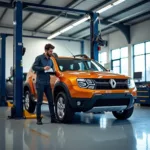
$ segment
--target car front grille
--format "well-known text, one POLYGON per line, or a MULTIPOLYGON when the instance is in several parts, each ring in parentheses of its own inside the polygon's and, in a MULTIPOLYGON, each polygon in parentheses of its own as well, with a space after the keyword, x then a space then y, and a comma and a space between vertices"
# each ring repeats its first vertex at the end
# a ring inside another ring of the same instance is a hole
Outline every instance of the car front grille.
POLYGON ((116 86, 113 88, 110 83, 110 80, 112 79, 95 79, 96 87, 96 89, 103 89, 101 90, 105 89, 103 90, 107 89, 105 90, 110 89, 112 90, 113 89, 128 89, 128 80, 126 79, 114 79, 116 83, 116 86))

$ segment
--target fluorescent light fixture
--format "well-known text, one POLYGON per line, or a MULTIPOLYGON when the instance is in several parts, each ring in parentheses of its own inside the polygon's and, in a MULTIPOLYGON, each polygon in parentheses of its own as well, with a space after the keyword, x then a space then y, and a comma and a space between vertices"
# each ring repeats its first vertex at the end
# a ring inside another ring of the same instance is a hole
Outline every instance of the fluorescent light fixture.
POLYGON ((126 0, 119 0, 113 3, 114 6, 115 4, 115 6, 125 1, 126 0))
POLYGON ((61 32, 57 32, 53 34, 46 39, 51 39, 61 34, 61 32))
POLYGON ((72 28, 74 27, 71 25, 59 31, 62 33, 63 33, 71 29, 72 28))
POLYGON ((97 13, 101 13, 113 7, 113 5, 111 4, 97 11, 97 13))
POLYGON ((89 18, 90 20, 90 16, 86 16, 88 17, 85 17, 78 21, 72 24, 74 26, 76 26, 88 20, 89 18))
POLYGON ((60 31, 53 34, 46 39, 51 39, 61 34, 62 33, 63 33, 73 28, 73 27, 78 25, 84 22, 89 19, 90 19, 90 16, 87 16, 83 18, 69 26, 61 30, 60 31))

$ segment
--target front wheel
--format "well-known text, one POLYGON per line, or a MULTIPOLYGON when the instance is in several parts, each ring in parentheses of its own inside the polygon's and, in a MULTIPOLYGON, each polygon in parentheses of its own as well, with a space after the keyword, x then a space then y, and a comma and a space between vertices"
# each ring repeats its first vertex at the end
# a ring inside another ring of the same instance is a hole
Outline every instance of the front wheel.
POLYGON ((59 122, 64 123, 71 123, 73 119, 74 113, 70 107, 68 98, 67 97, 65 93, 63 92, 59 92, 56 97, 55 101, 55 105, 56 115, 59 122))
POLYGON ((129 116, 130 118, 133 113, 134 107, 130 107, 132 108, 122 111, 114 111, 112 112, 115 117, 120 120, 124 120, 129 118, 129 116))
POLYGON ((26 110, 30 113, 33 113, 35 111, 36 103, 36 101, 35 103, 30 93, 30 91, 25 91, 24 105, 26 110))

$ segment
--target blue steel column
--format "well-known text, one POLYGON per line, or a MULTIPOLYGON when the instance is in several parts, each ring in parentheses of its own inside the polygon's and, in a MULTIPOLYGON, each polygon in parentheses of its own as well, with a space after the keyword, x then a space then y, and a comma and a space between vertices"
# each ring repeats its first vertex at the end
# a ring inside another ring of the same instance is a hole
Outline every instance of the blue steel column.
POLYGON ((6 36, 5 34, 1 34, 1 61, 0 65, 1 63, 0 70, 0 106, 6 106, 6 81, 5 74, 5 70, 6 66, 5 68, 6 60, 6 36))
POLYGON ((22 39, 22 2, 20 1, 16 1, 15 5, 14 14, 14 47, 13 51, 14 57, 14 104, 15 114, 11 114, 15 117, 13 118, 22 118, 23 116, 23 104, 22 100, 23 88, 23 77, 22 58, 22 46, 23 48, 22 39))
POLYGON ((91 58, 97 61, 98 61, 98 46, 97 42, 95 42, 96 35, 97 37, 99 32, 98 29, 98 22, 99 24, 97 17, 98 19, 99 15, 98 13, 91 13, 90 17, 91 15, 90 30, 91 36, 90 34, 91 46, 91 58))
POLYGON ((84 41, 81 41, 81 54, 84 54, 84 41))

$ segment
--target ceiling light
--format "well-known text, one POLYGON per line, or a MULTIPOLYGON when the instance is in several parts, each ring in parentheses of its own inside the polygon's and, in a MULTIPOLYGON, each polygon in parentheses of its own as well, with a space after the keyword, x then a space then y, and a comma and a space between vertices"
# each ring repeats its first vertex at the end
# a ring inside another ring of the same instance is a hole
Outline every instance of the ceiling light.
POLYGON ((88 20, 89 18, 90 20, 90 16, 86 16, 88 17, 85 17, 78 21, 72 24, 74 26, 76 26, 88 20))
POLYGON ((61 32, 57 32, 53 34, 46 39, 51 39, 61 34, 61 32))
POLYGON ((110 4, 110 5, 107 6, 97 11, 97 13, 101 13, 113 7, 114 6, 110 4))
POLYGON ((63 33, 71 29, 72 28, 74 27, 71 25, 59 31, 62 33, 63 33))
POLYGON ((125 1, 126 0, 119 0, 115 2, 114 1, 113 5, 117 5, 125 1))

